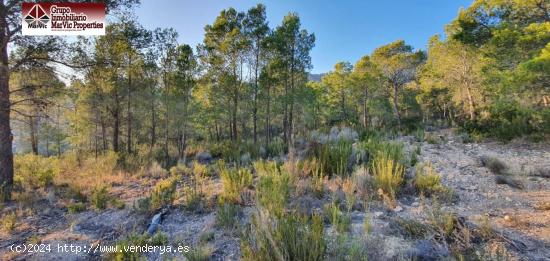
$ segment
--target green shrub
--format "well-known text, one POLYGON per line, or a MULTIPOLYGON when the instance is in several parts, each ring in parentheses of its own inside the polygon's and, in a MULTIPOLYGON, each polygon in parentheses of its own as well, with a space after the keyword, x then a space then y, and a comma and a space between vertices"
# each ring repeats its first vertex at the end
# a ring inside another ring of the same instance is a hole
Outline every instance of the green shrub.
POLYGON ((430 163, 422 164, 416 167, 416 174, 415 178, 414 183, 419 192, 424 195, 430 195, 439 192, 443 191, 443 186, 441 185, 440 178, 439 174, 436 173, 430 163))
POLYGON ((416 129, 414 133, 414 138, 415 136, 416 141, 421 142, 423 142, 425 139, 425 130, 423 128, 419 128, 417 129, 416 129))
POLYGON ((93 189, 91 196, 91 202, 94 206, 97 209, 101 210, 106 208, 109 200, 108 187, 106 186, 98 186, 93 189))
POLYGON ((194 189, 190 187, 186 187, 184 191, 185 195, 183 205, 186 210, 194 212, 199 213, 203 210, 205 206, 203 201, 204 195, 200 190, 194 189))
POLYGON ((133 207, 134 211, 135 211, 140 214, 145 214, 150 212, 151 210, 151 198, 149 197, 145 197, 147 198, 141 198, 134 202, 134 206, 133 207))
POLYGON ((118 251, 109 254, 107 259, 110 260, 121 260, 119 261, 126 260, 142 260, 143 255, 141 252, 133 251, 124 251, 125 247, 127 248, 133 246, 142 246, 146 245, 149 237, 145 234, 132 233, 124 239, 116 242, 116 248, 118 251))
POLYGON ((290 195, 290 174, 286 171, 283 170, 273 162, 257 161, 254 165, 259 177, 257 188, 257 196, 260 206, 264 208, 273 215, 279 216, 283 213, 290 195))
POLYGON ((285 215, 277 219, 273 219, 259 214, 253 217, 251 226, 245 235, 246 239, 242 243, 241 248, 243 255, 243 260, 295 260, 312 261, 323 260, 326 250, 326 243, 324 237, 324 226, 322 218, 316 214, 311 218, 294 214, 285 215))
POLYGON ((155 246, 160 246, 167 245, 169 241, 167 235, 159 231, 157 231, 150 239, 152 245, 155 246))
POLYGON ((189 252, 185 252, 184 255, 187 261, 209 261, 213 251, 210 247, 202 246, 204 245, 200 245, 192 248, 189 252))
POLYGON ((324 173, 330 176, 334 175, 344 177, 349 174, 349 168, 350 160, 352 153, 352 146, 351 142, 343 140, 339 140, 338 142, 332 142, 324 144, 319 144, 315 147, 313 152, 313 156, 318 159, 322 168, 324 173))
POLYGON ((287 150, 287 146, 285 142, 280 138, 275 138, 269 143, 266 149, 267 155, 269 157, 273 157, 283 155, 287 150))
POLYGON ((184 165, 178 164, 170 169, 170 175, 174 177, 179 177, 184 176, 192 172, 188 167, 184 165))
POLYGON ((214 240, 215 236, 215 233, 212 231, 208 231, 200 234, 199 238, 199 242, 203 244, 214 240))
POLYGON ((377 139, 370 139, 363 143, 362 144, 363 148, 367 151, 368 159, 364 162, 372 162, 375 158, 380 157, 387 157, 395 162, 404 164, 404 145, 399 142, 389 142, 377 139))
POLYGON ((6 214, 1 218, 2 228, 3 230, 8 233, 12 232, 15 228, 17 220, 17 216, 15 212, 11 212, 6 214))
POLYGON ((239 221, 238 218, 240 211, 240 209, 238 205, 232 204, 230 203, 224 202, 219 204, 217 211, 216 220, 217 225, 224 228, 233 229, 237 227, 239 221))
POLYGON ((224 200, 230 201, 236 203, 240 202, 240 194, 244 188, 252 185, 252 175, 251 171, 246 168, 240 168, 236 169, 223 167, 220 171, 221 180, 223 185, 223 191, 222 196, 224 200))
POLYGON ((340 210, 338 204, 332 201, 332 203, 324 205, 323 211, 325 216, 329 221, 336 231, 340 233, 348 232, 350 229, 351 221, 351 217, 348 212, 344 212, 340 210))
POLYGON ((116 208, 119 209, 124 209, 126 206, 125 202, 119 199, 113 198, 111 201, 111 205, 116 208))
POLYGON ((535 131, 533 124, 533 115, 535 115, 534 111, 528 108, 524 107, 517 103, 508 101, 500 101, 492 104, 489 108, 490 117, 483 123, 486 127, 490 136, 506 141, 518 137, 530 134, 535 131))
POLYGON ((372 173, 374 177, 374 182, 377 188, 382 189, 384 193, 387 193, 394 199, 404 179, 404 170, 403 166, 399 163, 395 161, 387 155, 381 154, 374 159, 372 166, 372 173))
POLYGON ((32 154, 26 154, 22 155, 16 155, 14 158, 14 172, 15 170, 14 182, 20 184, 24 187, 30 189, 34 189, 51 185, 54 177, 57 161, 53 158, 48 158, 32 154))
POLYGON ((429 231, 429 226, 426 225, 418 221, 411 219, 406 219, 398 218, 397 217, 396 222, 400 227, 406 236, 407 236, 414 239, 420 239, 425 237, 429 231))
POLYGON ((72 214, 82 212, 86 210, 86 205, 84 203, 78 202, 79 203, 74 203, 70 204, 67 206, 68 212, 72 214))
POLYGON ((161 180, 156 184, 151 193, 151 208, 154 210, 170 204, 174 201, 175 197, 177 178, 173 177, 161 180))
POLYGON ((431 144, 439 144, 441 141, 441 139, 437 136, 433 134, 429 133, 430 134, 426 134, 426 138, 425 138, 428 143, 431 144))

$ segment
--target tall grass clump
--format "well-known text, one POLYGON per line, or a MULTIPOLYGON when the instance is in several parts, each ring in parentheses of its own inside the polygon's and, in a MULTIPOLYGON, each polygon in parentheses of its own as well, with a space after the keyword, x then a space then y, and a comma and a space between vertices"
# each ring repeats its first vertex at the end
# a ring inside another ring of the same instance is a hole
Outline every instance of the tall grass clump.
POLYGON ((398 162, 392 159, 390 155, 385 155, 381 154, 375 158, 372 164, 372 173, 374 177, 374 182, 377 188, 382 190, 386 194, 388 194, 394 200, 400 187, 404 180, 404 167, 398 162))
POLYGON ((281 216, 283 213, 290 195, 291 189, 291 175, 274 162, 258 161, 254 163, 254 167, 259 176, 259 180, 257 186, 257 197, 259 205, 267 210, 271 214, 277 216, 281 216))
POLYGON ((399 142, 392 142, 384 141, 380 139, 370 139, 362 144, 367 153, 368 158, 367 161, 372 163, 375 158, 380 157, 385 157, 394 161, 398 163, 404 164, 404 145, 399 142))
POLYGON ((335 176, 346 177, 349 173, 349 167, 350 160, 352 153, 352 146, 351 142, 344 140, 340 140, 336 142, 331 142, 324 144, 320 144, 314 148, 313 155, 318 159, 320 163, 324 173, 330 176, 337 175, 335 176))
POLYGON ((222 196, 224 200, 232 202, 237 203, 241 201, 240 196, 243 189, 251 185, 252 185, 252 174, 250 170, 246 168, 237 168, 239 169, 221 167, 220 172, 221 179, 223 186, 223 191, 222 196))
POLYGON ((276 138, 274 139, 268 143, 266 151, 267 157, 273 157, 283 155, 287 150, 287 146, 285 142, 280 138, 276 138))
POLYGON ((351 217, 349 211, 341 211, 337 203, 333 201, 334 202, 324 205, 323 210, 325 216, 336 231, 340 233, 344 233, 350 230, 351 221, 351 217))
POLYGON ((233 204, 229 202, 225 202, 221 201, 218 205, 217 213, 216 218, 216 224, 221 227, 229 229, 233 229, 237 227, 239 222, 238 218, 240 214, 241 210, 239 206, 235 204, 233 204))
POLYGON ((326 243, 324 237, 324 226, 322 218, 318 215, 314 215, 310 218, 293 214, 289 214, 280 218, 274 219, 260 213, 254 216, 250 227, 245 234, 246 240, 243 240, 241 247, 243 255, 243 260, 264 260, 268 261, 283 260, 293 260, 314 261, 323 260, 326 252, 326 243))

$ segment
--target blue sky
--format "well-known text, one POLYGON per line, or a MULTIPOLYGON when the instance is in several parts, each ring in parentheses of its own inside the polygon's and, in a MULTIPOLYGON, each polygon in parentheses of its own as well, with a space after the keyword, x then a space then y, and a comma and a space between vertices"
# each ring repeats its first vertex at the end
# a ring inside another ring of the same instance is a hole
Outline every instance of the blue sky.
POLYGON ((221 10, 229 7, 233 7, 241 11, 245 11, 258 3, 266 4, 269 23, 272 28, 279 24, 283 17, 289 12, 296 12, 300 15, 302 27, 315 34, 316 38, 316 45, 311 53, 313 66, 312 73, 320 73, 330 71, 334 64, 340 61, 348 61, 354 63, 363 55, 371 53, 376 47, 401 39, 418 49, 425 49, 428 39, 435 34, 442 34, 445 25, 455 18, 460 7, 467 7, 471 4, 472 0, 321 0, 274 0, 270 1, 236 0, 142 0, 142 4, 136 11, 140 21, 146 28, 153 29, 157 27, 173 27, 178 31, 180 43, 186 43, 193 46, 202 42, 204 33, 204 25, 212 23, 221 10))

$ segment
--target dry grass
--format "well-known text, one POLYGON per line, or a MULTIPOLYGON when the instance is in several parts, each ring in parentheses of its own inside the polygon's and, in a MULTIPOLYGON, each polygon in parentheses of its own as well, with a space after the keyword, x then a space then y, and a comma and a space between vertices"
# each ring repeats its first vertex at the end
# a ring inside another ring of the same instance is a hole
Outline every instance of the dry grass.
POLYGON ((104 185, 109 186, 115 186, 127 183, 131 179, 121 171, 116 170, 117 160, 116 153, 110 152, 96 158, 90 158, 79 161, 75 154, 70 154, 59 160, 58 171, 54 178, 54 184, 59 185, 65 184, 72 188, 77 190, 84 194, 89 195, 94 188, 104 185))
POLYGON ((374 182, 378 189, 383 191, 383 194, 388 194, 394 200, 404 180, 404 167, 400 164, 392 159, 386 156, 380 156, 375 158, 372 168, 372 172, 374 177, 374 182))

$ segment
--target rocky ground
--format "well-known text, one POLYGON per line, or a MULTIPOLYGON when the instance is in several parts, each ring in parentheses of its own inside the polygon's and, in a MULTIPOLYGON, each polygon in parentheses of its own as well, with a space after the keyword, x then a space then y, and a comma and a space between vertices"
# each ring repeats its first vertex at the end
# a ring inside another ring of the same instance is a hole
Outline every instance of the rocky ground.
MULTIPOLYGON (((507 144, 494 142, 474 143, 463 143, 460 137, 448 130, 431 133, 436 138, 435 142, 418 142, 411 136, 398 138, 406 144, 407 152, 420 148, 419 162, 430 162, 441 176, 442 184, 453 190, 454 200, 438 203, 440 211, 455 213, 469 227, 476 229, 487 227, 494 231, 493 241, 486 243, 504 247, 510 260, 550 260, 550 177, 538 174, 541 169, 550 169, 550 145, 518 141, 507 144), (523 185, 523 189, 513 188, 506 184, 497 184, 494 174, 481 164, 481 156, 495 157, 506 163, 514 177, 523 185)), ((106 257, 88 250, 98 245, 110 245, 131 232, 144 233, 154 215, 138 214, 132 207, 137 199, 146 195, 151 185, 133 181, 114 188, 113 194, 127 203, 125 209, 110 209, 103 211, 88 210, 81 213, 71 214, 56 202, 55 195, 35 203, 34 212, 17 221, 17 226, 13 233, 0 235, 0 257, 4 260, 87 260, 101 259, 106 257), (51 245, 51 253, 13 253, 9 249, 12 244, 38 243, 51 245), (71 244, 81 246, 83 252, 77 253, 58 252, 58 244, 71 244)), ((412 238, 403 232, 403 227, 395 224, 400 220, 412 220, 425 221, 434 211, 434 203, 432 199, 412 194, 401 196, 393 210, 376 200, 352 212, 352 237, 361 238, 370 260, 407 259, 413 256, 425 260, 435 260, 449 255, 448 250, 426 238, 412 238), (365 235, 365 219, 369 219, 370 233, 365 235)), ((181 208, 173 207, 165 210, 159 230, 168 236, 169 245, 188 245, 192 248, 205 241, 214 260, 238 260, 240 256, 240 243, 237 231, 228 231, 215 227, 216 211, 192 213, 181 208)), ((292 204, 301 205, 307 208, 320 208, 324 201, 316 199, 296 199, 292 204)), ((148 260, 184 259, 183 254, 146 254, 148 260)), ((253 207, 244 207, 243 219, 247 218, 253 207)), ((4 210, 18 208, 11 203, 4 206, 4 210)), ((220 184, 215 184, 210 188, 215 191, 221 190, 220 184)), ((327 224, 328 239, 333 231, 327 224)))

